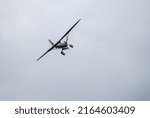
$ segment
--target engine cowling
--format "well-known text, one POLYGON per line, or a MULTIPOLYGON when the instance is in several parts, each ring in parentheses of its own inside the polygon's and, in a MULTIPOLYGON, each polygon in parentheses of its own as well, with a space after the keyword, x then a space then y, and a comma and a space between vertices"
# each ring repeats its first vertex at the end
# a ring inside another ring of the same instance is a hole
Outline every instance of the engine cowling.
POLYGON ((63 50, 70 49, 67 47, 63 47, 63 50))

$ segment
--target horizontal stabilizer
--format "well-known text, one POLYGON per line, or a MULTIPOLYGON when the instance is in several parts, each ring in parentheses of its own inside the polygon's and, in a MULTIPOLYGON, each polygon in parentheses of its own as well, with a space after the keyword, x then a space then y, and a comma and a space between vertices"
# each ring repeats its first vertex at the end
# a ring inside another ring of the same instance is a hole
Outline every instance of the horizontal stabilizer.
POLYGON ((49 39, 48 39, 51 45, 53 46, 55 44, 49 39))

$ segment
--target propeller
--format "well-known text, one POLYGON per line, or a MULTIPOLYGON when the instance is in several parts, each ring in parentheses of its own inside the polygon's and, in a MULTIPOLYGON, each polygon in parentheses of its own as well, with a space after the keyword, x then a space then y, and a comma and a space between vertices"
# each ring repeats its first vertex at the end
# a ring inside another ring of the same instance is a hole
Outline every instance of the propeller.
MULTIPOLYGON (((66 41, 63 42, 68 45, 69 45, 69 47, 73 48, 73 46, 74 45, 70 44, 67 43, 69 38, 69 33, 66 37, 66 41)), ((69 49, 69 48, 68 47, 68 49, 69 49)))
POLYGON ((73 45, 71 44, 68 45, 72 48, 73 48, 73 45))

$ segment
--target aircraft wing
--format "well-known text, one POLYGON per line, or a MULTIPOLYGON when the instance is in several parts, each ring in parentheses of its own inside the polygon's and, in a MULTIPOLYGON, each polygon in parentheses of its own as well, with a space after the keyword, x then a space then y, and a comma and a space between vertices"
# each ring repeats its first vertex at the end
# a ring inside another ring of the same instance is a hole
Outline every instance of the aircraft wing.
POLYGON ((38 61, 40 59, 49 52, 59 43, 60 43, 63 38, 68 34, 69 34, 69 33, 77 24, 81 19, 79 19, 67 32, 63 35, 61 39, 57 42, 49 49, 40 57, 36 60, 38 61))
POLYGON ((49 52, 56 46, 54 44, 52 47, 45 52, 42 56, 37 59, 37 61, 40 59, 49 52))

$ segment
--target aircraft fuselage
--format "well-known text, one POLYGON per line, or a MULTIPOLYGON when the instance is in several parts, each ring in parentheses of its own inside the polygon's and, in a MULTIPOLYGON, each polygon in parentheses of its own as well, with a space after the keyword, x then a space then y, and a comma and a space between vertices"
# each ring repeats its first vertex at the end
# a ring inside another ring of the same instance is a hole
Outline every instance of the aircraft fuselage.
POLYGON ((54 47, 58 48, 63 49, 63 50, 68 49, 68 45, 65 43, 59 43, 54 47))

